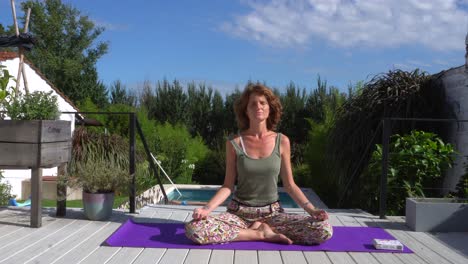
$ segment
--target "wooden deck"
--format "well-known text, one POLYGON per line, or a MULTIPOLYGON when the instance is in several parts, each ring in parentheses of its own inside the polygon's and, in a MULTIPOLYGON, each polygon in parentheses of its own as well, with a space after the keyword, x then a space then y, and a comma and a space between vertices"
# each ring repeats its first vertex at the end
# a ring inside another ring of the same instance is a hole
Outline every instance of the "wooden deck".
MULTIPOLYGON (((304 263, 440 263, 468 263, 468 233, 429 233, 408 231, 403 217, 393 217, 389 220, 383 220, 360 210, 331 210, 331 223, 336 226, 381 226, 413 250, 415 254, 369 253, 345 252, 323 252, 216 250, 130 248, 110 247, 101 245, 128 217, 135 217, 136 221, 151 222, 184 222, 190 220, 193 207, 187 206, 154 205, 143 208, 139 214, 131 215, 115 210, 112 220, 104 222, 84 220, 81 210, 68 209, 66 218, 55 218, 55 209, 43 209, 43 228, 29 228, 29 211, 15 208, 0 208, 0 263, 100 263, 224 263, 237 263, 241 264, 260 263, 274 264, 285 263, 299 264, 304 263)), ((303 213, 302 209, 286 209, 290 212, 303 213)), ((216 210, 220 212, 226 209, 221 207, 216 210)))

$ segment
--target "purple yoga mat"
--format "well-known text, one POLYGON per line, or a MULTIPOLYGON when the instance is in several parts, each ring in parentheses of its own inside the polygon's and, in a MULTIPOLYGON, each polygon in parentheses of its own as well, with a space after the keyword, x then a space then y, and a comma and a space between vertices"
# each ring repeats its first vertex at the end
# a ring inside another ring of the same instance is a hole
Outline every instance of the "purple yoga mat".
POLYGON ((255 250, 276 250, 299 251, 326 251, 343 252, 347 251, 356 252, 384 252, 407 253, 413 253, 410 249, 405 246, 403 251, 382 250, 378 250, 373 247, 372 242, 373 238, 382 239, 396 239, 381 228, 367 227, 346 227, 340 226, 334 227, 334 234, 331 239, 320 245, 314 245, 310 246, 302 245, 286 245, 264 242, 233 242, 224 244, 210 245, 199 245, 195 244, 185 236, 184 224, 164 223, 137 223, 130 219, 126 222, 105 241, 109 246, 128 247, 163 248, 196 249, 255 250))

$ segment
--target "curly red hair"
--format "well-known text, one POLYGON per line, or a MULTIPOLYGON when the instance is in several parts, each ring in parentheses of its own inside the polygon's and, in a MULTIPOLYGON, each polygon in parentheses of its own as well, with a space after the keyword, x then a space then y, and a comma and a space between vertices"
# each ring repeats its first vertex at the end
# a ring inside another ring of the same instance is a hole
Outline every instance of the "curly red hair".
POLYGON ((270 130, 275 130, 280 120, 282 113, 282 106, 278 96, 275 95, 271 89, 264 85, 258 84, 249 84, 245 89, 238 100, 237 99, 234 105, 234 109, 238 126, 241 131, 245 130, 249 128, 249 119, 246 113, 247 106, 249 101, 250 95, 254 94, 261 95, 265 96, 269 105, 270 109, 269 116, 267 120, 267 128, 270 130))

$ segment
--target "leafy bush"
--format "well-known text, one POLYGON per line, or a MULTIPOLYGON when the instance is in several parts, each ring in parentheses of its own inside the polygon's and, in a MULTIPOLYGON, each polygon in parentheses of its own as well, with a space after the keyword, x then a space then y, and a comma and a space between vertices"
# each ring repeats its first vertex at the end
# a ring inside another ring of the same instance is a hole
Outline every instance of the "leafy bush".
MULTIPOLYGON (((113 114, 105 116, 105 125, 108 130, 112 133, 114 133, 124 137, 128 137, 129 133, 129 115, 123 114, 113 114)), ((106 111, 110 113, 115 112, 135 112, 134 107, 122 104, 112 104, 107 107, 106 111)))
POLYGON ((3 206, 8 205, 9 200, 11 197, 11 185, 7 182, 2 182, 3 178, 3 176, 0 170, 0 206, 3 206))
MULTIPOLYGON (((356 176, 361 174, 366 167, 373 153, 369 151, 369 147, 381 142, 380 131, 380 123, 383 117, 418 118, 450 118, 446 110, 446 100, 443 89, 438 86, 438 82, 429 75, 416 69, 410 72, 399 70, 393 70, 383 74, 376 75, 360 89, 358 93, 345 102, 336 114, 336 119, 330 132, 330 143, 327 152, 329 168, 329 175, 333 178, 337 188, 334 192, 343 194, 340 207, 351 207, 361 206, 355 194, 358 194, 367 183, 367 179, 363 182, 356 176)), ((440 123, 410 122, 392 122, 392 133, 408 134, 413 129, 435 132, 441 130, 440 123)))
POLYGON ((8 87, 8 84, 12 78, 14 77, 10 75, 8 69, 2 69, 6 67, 2 65, 0 65, 0 102, 1 102, 7 98, 10 95, 12 87, 8 87))
POLYGON ((9 117, 13 120, 53 120, 58 119, 60 114, 58 106, 57 97, 58 96, 52 95, 52 91, 49 92, 36 91, 13 99, 4 106, 8 112, 9 117))
POLYGON ((165 124, 157 125, 155 130, 156 138, 154 145, 155 153, 156 158, 161 161, 161 165, 174 182, 181 184, 185 184, 192 183, 192 175, 199 162, 205 159, 209 151, 199 136, 192 138, 184 125, 178 124, 173 126, 167 122, 165 124))
MULTIPOLYGON (((414 130, 408 135, 401 136, 397 134, 393 135, 389 148, 388 186, 388 190, 387 206, 389 214, 395 215, 396 214, 401 215, 404 209, 406 197, 422 197, 438 194, 431 188, 437 188, 440 184, 441 176, 444 170, 452 166, 454 160, 453 155, 456 152, 451 144, 445 144, 436 134, 414 130), (433 191, 426 191, 423 189, 428 189, 433 191)), ((379 181, 381 173, 382 161, 382 145, 377 145, 375 150, 372 155, 371 161, 366 172, 362 175, 367 183, 363 188, 360 196, 362 203, 368 207, 367 209, 375 212, 378 207, 378 196, 380 192, 376 192, 379 188, 379 181)))
MULTIPOLYGON (((11 95, 13 91, 13 87, 8 87, 8 83, 13 79, 13 76, 10 75, 8 69, 2 69, 6 67, 2 65, 0 65, 0 109, 1 111, 5 110, 5 106, 11 99, 11 95)), ((0 113, 0 119, 4 119, 5 115, 4 113, 0 113)))
POLYGON ((225 147, 223 148, 219 147, 213 150, 210 150, 205 158, 197 163, 193 176, 193 181, 194 181, 200 184, 215 185, 222 185, 224 181, 225 171, 225 147))

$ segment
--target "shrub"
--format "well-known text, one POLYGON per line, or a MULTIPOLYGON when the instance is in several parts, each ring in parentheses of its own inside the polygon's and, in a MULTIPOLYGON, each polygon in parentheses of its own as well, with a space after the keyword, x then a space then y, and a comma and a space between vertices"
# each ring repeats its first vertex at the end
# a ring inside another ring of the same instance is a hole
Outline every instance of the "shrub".
POLYGON ((9 200, 11 197, 11 185, 7 182, 2 182, 3 178, 3 176, 0 170, 0 206, 3 206, 8 205, 9 200))
POLYGON ((8 112, 9 117, 13 120, 53 120, 58 119, 60 114, 58 106, 57 97, 50 92, 35 91, 33 92, 13 99, 4 106, 8 112))
POLYGON ((191 137, 187 129, 184 125, 178 124, 173 126, 167 122, 165 124, 157 125, 155 133, 156 137, 154 145, 155 153, 156 158, 161 161, 161 165, 174 182, 182 184, 192 183, 192 175, 198 163, 205 159, 209 151, 200 136, 191 137))
MULTIPOLYGON (((436 134, 414 130, 408 135, 401 136, 397 134, 392 136, 389 148, 388 185, 388 190, 387 206, 389 214, 395 215, 396 214, 401 215, 404 210, 406 197, 425 197, 427 194, 434 195, 435 191, 424 191, 424 189, 432 190, 440 185, 441 176, 444 170, 452 166, 454 160, 453 155, 456 152, 451 144, 445 144, 436 134)), ((362 189, 360 197, 362 202, 372 211, 377 211, 378 194, 378 189, 382 163, 382 145, 376 145, 377 149, 373 152, 371 161, 366 172, 362 175, 367 183, 362 189)))

